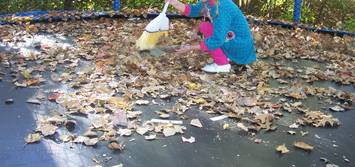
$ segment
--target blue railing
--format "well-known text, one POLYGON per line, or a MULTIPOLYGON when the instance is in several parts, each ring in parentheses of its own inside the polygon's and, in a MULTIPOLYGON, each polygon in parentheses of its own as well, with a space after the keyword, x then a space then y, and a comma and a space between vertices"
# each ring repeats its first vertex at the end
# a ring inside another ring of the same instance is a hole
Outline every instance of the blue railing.
POLYGON ((300 23, 301 19, 301 14, 302 4, 302 0, 294 0, 294 15, 293 19, 295 23, 300 23))
MULTIPOLYGON (((355 36, 355 32, 349 32, 336 30, 325 28, 317 28, 304 25, 300 24, 301 22, 301 18, 302 0, 294 0, 294 24, 275 21, 270 20, 266 21, 256 20, 248 20, 255 23, 259 23, 264 22, 270 25, 293 29, 296 25, 299 28, 314 32, 334 35, 341 36, 347 35, 348 36, 355 36)), ((10 16, 25 17, 27 16, 32 17, 31 22, 39 22, 56 21, 71 20, 67 18, 64 19, 59 16, 55 16, 50 18, 45 15, 49 13, 48 11, 31 11, 29 12, 22 12, 13 14, 1 15, 0 14, 0 18, 6 16, 10 16)), ((119 13, 121 7, 120 0, 113 0, 112 8, 115 14, 104 12, 81 12, 81 19, 88 19, 106 17, 127 17, 119 13)), ((187 18, 180 15, 171 14, 166 15, 170 18, 187 18)), ((0 25, 5 24, 16 24, 16 21, 0 21, 0 25)), ((155 13, 151 13, 147 15, 147 18, 152 18, 156 17, 159 14, 155 13)), ((54 11, 58 13, 66 11, 64 11, 54 11)), ((146 18, 142 14, 141 18, 146 18)))
POLYGON ((118 12, 120 9, 120 0, 114 0, 113 6, 113 10, 116 12, 118 12))

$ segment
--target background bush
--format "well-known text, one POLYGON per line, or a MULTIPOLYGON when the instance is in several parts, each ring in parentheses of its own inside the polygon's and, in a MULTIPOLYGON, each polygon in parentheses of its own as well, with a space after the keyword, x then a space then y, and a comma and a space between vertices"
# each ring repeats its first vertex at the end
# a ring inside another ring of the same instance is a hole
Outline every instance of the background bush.
MULTIPOLYGON (((302 23, 335 28, 344 29, 355 32, 355 0, 303 0, 302 11, 302 23)), ((112 6, 113 0, 0 0, 0 13, 10 13, 35 10, 88 10, 105 11, 112 10, 112 6)), ((234 0, 237 5, 248 15, 274 19, 281 19, 289 21, 292 21, 293 15, 293 0, 234 0)), ((129 8, 143 8, 162 7, 164 0, 121 0, 121 6, 129 8)), ((184 0, 182 1, 192 3, 198 0, 184 0)))

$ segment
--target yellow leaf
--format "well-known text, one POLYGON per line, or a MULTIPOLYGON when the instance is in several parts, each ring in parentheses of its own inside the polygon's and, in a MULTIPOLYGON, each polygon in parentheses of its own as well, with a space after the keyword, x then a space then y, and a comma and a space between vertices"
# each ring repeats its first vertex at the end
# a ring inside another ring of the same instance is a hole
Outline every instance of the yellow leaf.
POLYGON ((186 85, 189 90, 199 90, 201 86, 201 85, 197 83, 190 82, 186 85))
POLYGON ((197 98, 199 99, 194 99, 193 102, 197 104, 203 104, 207 103, 205 99, 201 98, 197 98))
POLYGON ((258 94, 263 95, 269 92, 270 90, 270 89, 266 83, 262 82, 260 82, 257 86, 257 90, 258 94))
POLYGON ((31 78, 31 75, 29 71, 25 70, 21 72, 21 73, 26 80, 31 78))
POLYGON ((41 139, 41 135, 38 133, 31 133, 33 134, 30 134, 25 138, 25 142, 28 144, 39 142, 41 139))
POLYGON ((113 104, 117 107, 123 109, 127 109, 129 106, 128 102, 124 99, 122 98, 114 97, 110 97, 108 101, 110 104, 113 104))
POLYGON ((230 125, 227 123, 226 122, 223 126, 223 128, 224 130, 229 129, 230 125))
POLYGON ((277 146, 276 150, 283 154, 290 152, 289 151, 285 144, 283 144, 278 146, 277 146))

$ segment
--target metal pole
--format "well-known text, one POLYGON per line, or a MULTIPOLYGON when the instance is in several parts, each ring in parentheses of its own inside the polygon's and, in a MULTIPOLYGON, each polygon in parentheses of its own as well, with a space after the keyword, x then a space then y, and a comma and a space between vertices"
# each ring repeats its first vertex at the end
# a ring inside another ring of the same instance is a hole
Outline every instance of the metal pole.
POLYGON ((118 11, 120 10, 120 0, 114 0, 113 6, 113 10, 117 12, 118 11))
POLYGON ((296 23, 300 23, 301 19, 301 12, 302 0, 294 0, 294 22, 296 23))

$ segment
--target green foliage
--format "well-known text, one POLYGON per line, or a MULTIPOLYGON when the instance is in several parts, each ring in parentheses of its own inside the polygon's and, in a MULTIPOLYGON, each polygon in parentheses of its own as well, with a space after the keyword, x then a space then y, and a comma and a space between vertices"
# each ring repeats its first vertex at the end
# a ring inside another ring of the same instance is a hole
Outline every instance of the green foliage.
POLYGON ((354 32, 355 32, 355 19, 349 19, 351 20, 347 20, 344 24, 344 28, 349 31, 354 32))
MULTIPOLYGON (((354 32, 355 0, 303 0, 302 9, 302 18, 301 22, 304 23, 337 28, 341 27, 354 32), (339 22, 342 24, 339 26, 339 22)), ((287 21, 293 21, 293 10, 294 0, 234 0, 246 14, 260 17, 264 17, 272 19, 283 19, 287 21)), ((63 0, 0 0, 0 13, 10 13, 27 11, 38 10, 63 10, 65 5, 63 0)), ((72 0, 71 8, 79 11, 83 10, 108 11, 112 9, 113 0, 72 0)), ((130 8, 145 8, 162 7, 165 0, 121 0, 121 7, 130 8)), ((192 3, 197 2, 197 0, 181 0, 186 3, 192 3)))

